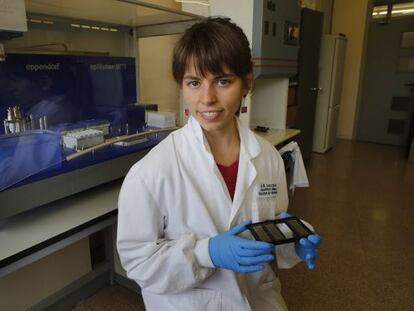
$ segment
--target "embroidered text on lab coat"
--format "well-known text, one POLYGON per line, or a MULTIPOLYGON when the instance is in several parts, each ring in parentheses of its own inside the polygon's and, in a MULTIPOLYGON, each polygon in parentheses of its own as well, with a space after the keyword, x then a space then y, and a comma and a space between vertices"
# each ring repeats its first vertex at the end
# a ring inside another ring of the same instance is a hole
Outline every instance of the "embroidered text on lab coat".
POLYGON ((277 194, 277 184, 269 184, 265 183, 267 184, 260 184, 258 190, 258 194, 257 194, 259 198, 266 198, 275 197, 277 194))

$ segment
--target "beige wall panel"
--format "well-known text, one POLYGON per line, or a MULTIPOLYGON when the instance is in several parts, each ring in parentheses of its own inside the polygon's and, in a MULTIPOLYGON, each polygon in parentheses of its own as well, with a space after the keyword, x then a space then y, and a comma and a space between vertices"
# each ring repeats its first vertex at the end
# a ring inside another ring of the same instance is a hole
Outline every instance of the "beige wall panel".
POLYGON ((175 112, 178 119, 179 105, 179 88, 172 76, 171 67, 172 56, 174 45, 179 39, 181 35, 164 36, 144 38, 139 39, 139 55, 140 99, 140 103, 157 103, 160 111, 175 112))
POLYGON ((91 271, 89 244, 88 237, 71 245, 10 274, 0 278, 0 310, 12 310, 14 311, 25 310, 73 282, 87 273, 91 271))
POLYGON ((352 139, 356 114, 359 91, 360 81, 362 77, 362 58, 365 47, 366 26, 369 0, 335 0, 334 4, 332 33, 343 33, 347 35, 348 39, 345 64, 342 93, 341 98, 341 104, 338 128, 338 138, 352 139))

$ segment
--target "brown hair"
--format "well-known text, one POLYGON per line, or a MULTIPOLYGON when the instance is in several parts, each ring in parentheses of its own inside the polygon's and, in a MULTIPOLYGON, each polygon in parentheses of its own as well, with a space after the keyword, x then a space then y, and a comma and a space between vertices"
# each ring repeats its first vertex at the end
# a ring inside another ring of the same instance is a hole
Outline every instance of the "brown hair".
POLYGON ((223 75, 225 69, 238 76, 246 83, 246 75, 252 72, 253 67, 248 39, 239 26, 231 22, 229 18, 211 17, 193 25, 187 29, 182 37, 176 45, 174 50, 172 68, 174 78, 181 86, 186 69, 190 62, 194 62, 195 70, 203 76, 209 73, 217 75, 223 75))

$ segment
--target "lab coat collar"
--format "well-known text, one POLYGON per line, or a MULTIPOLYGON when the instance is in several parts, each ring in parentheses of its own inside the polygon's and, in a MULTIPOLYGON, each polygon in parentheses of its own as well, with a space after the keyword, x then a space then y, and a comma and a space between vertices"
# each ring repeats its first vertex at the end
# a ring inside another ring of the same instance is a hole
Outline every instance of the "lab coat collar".
POLYGON ((202 144, 207 151, 210 152, 210 148, 207 139, 204 134, 201 126, 197 120, 194 117, 190 116, 190 117, 188 120, 188 124, 191 129, 192 132, 196 138, 199 143, 202 144))
POLYGON ((236 118, 240 139, 240 150, 238 174, 235 193, 228 226, 230 228, 237 224, 239 221, 238 213, 242 205, 249 188, 251 187, 257 175, 257 170, 252 160, 261 153, 261 148, 257 139, 257 138, 253 132, 236 118))
MULTIPOLYGON (((256 157, 260 154, 261 150, 260 146, 253 132, 249 128, 242 124, 238 117, 235 117, 236 119, 239 134, 241 143, 240 146, 240 153, 246 154, 248 159, 252 159, 256 157)), ((188 124, 195 136, 198 142, 201 143, 208 152, 211 153, 211 150, 209 145, 207 139, 204 134, 201 126, 195 118, 191 116, 188 121, 188 124)))
POLYGON ((240 119, 236 117, 237 124, 241 143, 240 148, 242 154, 242 151, 246 154, 249 159, 252 159, 256 157, 260 154, 261 150, 261 148, 259 144, 255 135, 248 127, 241 123, 240 119))

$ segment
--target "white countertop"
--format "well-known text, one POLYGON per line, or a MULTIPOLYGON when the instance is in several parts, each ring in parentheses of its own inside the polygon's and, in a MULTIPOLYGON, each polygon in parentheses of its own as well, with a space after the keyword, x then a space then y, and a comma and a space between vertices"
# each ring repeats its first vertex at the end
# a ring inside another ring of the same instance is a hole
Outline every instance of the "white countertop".
POLYGON ((300 134, 300 130, 298 129, 294 129, 276 130, 270 129, 266 132, 253 131, 256 133, 256 134, 264 138, 269 141, 272 145, 276 146, 300 134))
POLYGON ((85 191, 29 211, 10 218, 0 224, 0 261, 4 259, 50 239, 88 222, 117 209, 117 202, 121 181, 117 181, 85 191))

